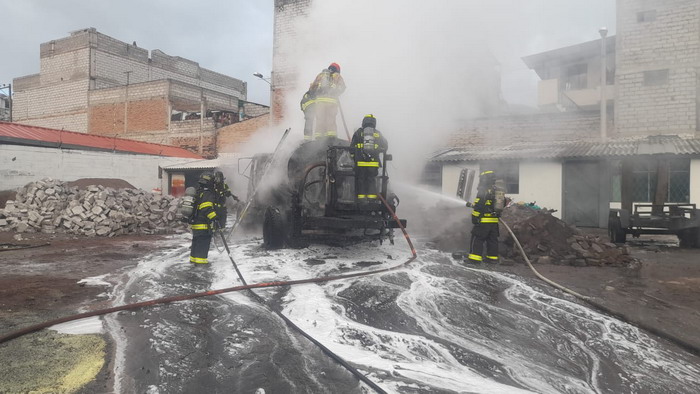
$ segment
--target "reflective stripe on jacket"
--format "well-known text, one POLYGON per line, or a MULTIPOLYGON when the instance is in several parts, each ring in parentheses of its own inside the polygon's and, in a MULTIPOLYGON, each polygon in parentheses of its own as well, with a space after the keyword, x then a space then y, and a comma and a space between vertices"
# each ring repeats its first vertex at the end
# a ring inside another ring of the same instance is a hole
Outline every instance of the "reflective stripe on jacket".
POLYGON ((488 189, 484 191, 479 191, 477 196, 474 201, 472 213, 473 219, 472 218, 474 224, 489 223, 499 223, 499 214, 495 211, 494 204, 495 196, 493 190, 488 189))
POLYGON ((216 195, 214 191, 207 188, 199 189, 198 198, 199 204, 196 208, 195 216, 191 228, 194 231, 207 231, 212 228, 212 222, 217 219, 216 202, 216 195))

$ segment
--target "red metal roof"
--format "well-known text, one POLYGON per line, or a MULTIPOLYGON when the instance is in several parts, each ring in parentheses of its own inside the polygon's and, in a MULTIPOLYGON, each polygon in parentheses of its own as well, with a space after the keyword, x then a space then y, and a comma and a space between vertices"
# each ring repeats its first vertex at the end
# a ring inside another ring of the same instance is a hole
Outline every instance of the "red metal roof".
POLYGON ((120 152, 184 158, 202 159, 202 156, 181 148, 165 145, 131 140, 113 137, 108 137, 46 128, 15 123, 0 122, 0 143, 8 143, 25 145, 51 147, 71 149, 81 149, 120 152))

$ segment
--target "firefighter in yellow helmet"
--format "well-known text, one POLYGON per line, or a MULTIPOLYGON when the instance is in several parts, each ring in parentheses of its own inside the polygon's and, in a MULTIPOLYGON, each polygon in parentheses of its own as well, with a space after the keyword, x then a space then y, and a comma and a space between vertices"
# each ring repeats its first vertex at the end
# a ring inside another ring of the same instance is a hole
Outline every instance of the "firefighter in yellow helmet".
POLYGON ((215 179, 214 174, 206 172, 199 176, 199 186, 196 195, 196 211, 191 227, 193 235, 191 247, 190 262, 197 264, 208 264, 208 254, 213 232, 219 228, 219 223, 218 216, 215 205, 217 200, 215 192, 215 179))
POLYGON ((485 242, 486 246, 486 262, 493 263, 498 263, 499 259, 498 241, 499 231, 499 221, 500 213, 496 208, 496 177, 494 171, 487 170, 480 173, 479 183, 477 189, 477 195, 473 203, 467 202, 467 207, 473 207, 472 214, 472 220, 473 226, 471 235, 470 250, 465 262, 472 263, 480 263, 484 260, 483 251, 485 242))
MULTIPOLYGON (((331 63, 326 69, 322 70, 311 84, 307 93, 309 101, 306 102, 308 106, 304 107, 304 99, 302 99, 302 109, 306 108, 304 113, 306 118, 306 110, 311 110, 315 118, 315 130, 313 134, 313 139, 324 137, 337 137, 336 120, 338 109, 338 98, 344 92, 346 87, 343 79, 340 73, 340 66, 336 63, 331 63)), ((305 138, 309 139, 306 133, 309 126, 305 126, 305 138)))
POLYGON ((364 117, 362 123, 362 127, 358 128, 353 135, 351 142, 352 154, 355 161, 355 180, 357 200, 361 203, 368 202, 377 201, 377 175, 381 166, 380 157, 380 153, 386 153, 388 146, 387 140, 382 135, 380 131, 376 129, 376 118, 371 114, 364 117))

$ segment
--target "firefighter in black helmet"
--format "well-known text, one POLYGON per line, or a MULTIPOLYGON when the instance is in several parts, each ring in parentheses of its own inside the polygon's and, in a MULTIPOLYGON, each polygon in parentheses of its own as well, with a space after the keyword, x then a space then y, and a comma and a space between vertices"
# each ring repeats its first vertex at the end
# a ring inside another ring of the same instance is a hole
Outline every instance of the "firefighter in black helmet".
POLYGON ((194 219, 191 227, 193 235, 191 247, 190 262, 197 264, 208 264, 208 254, 213 232, 219 228, 218 215, 215 208, 216 199, 214 174, 207 172, 201 174, 198 181, 199 185, 196 196, 196 210, 194 219))
POLYGON ((225 177, 221 171, 214 171, 214 191, 216 198, 214 205, 219 223, 219 228, 225 228, 228 214, 226 204, 227 197, 232 197, 235 201, 239 201, 238 197, 234 195, 229 187, 225 182, 225 177))
POLYGON ((376 129, 376 118, 370 114, 363 117, 362 126, 353 135, 350 146, 354 149, 352 154, 355 161, 355 165, 356 193, 358 202, 362 203, 367 202, 378 201, 377 190, 377 175, 381 166, 380 157, 380 153, 386 153, 388 146, 386 139, 382 136, 380 131, 376 129))
POLYGON ((496 181, 496 177, 493 171, 487 170, 480 173, 479 183, 477 189, 477 196, 473 203, 467 202, 467 207, 473 207, 472 214, 472 220, 473 226, 472 230, 469 255, 465 261, 471 263, 481 263, 483 260, 483 251, 484 243, 486 243, 486 262, 494 263, 498 263, 499 257, 498 243, 499 229, 499 221, 500 213, 496 208, 496 189, 495 185, 496 181))

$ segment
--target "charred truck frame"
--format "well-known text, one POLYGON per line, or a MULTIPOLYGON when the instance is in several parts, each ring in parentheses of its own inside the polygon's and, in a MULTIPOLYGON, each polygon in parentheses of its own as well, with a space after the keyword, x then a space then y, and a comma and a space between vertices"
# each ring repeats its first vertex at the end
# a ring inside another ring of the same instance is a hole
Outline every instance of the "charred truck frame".
MULTIPOLYGON (((355 162, 352 156, 352 148, 348 142, 335 138, 326 138, 303 143, 291 153, 284 166, 284 160, 276 160, 272 154, 261 154, 239 160, 239 173, 249 178, 249 198, 253 198, 248 223, 262 223, 263 242, 266 248, 275 249, 285 247, 303 247, 313 240, 336 244, 346 244, 369 240, 389 240, 393 243, 394 229, 398 227, 389 210, 380 199, 359 203, 355 191, 355 162), (273 166, 273 171, 263 179, 264 169, 268 162, 273 166), (241 160, 251 160, 243 170, 241 160)), ((378 192, 394 212, 399 201, 397 197, 389 191, 387 165, 392 159, 392 155, 382 153, 381 158, 381 173, 376 178, 378 192)), ((406 226, 406 220, 400 219, 402 225, 406 226)))

